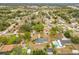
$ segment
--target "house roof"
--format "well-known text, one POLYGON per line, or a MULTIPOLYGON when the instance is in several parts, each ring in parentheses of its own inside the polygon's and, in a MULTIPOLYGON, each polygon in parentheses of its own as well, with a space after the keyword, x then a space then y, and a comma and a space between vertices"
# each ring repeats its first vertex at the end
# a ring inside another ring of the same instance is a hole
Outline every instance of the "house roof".
MULTIPOLYGON (((70 54, 74 54, 72 55, 79 54, 79 50, 74 48, 75 44, 74 46, 72 45, 66 45, 66 47, 61 48, 57 48, 56 50, 57 54, 66 54, 64 55, 68 54, 66 55, 70 54)), ((78 45, 77 47, 79 48, 78 45)))
POLYGON ((0 47, 0 52, 7 52, 12 51, 15 46, 16 45, 4 45, 0 47))
POLYGON ((62 45, 71 44, 71 40, 60 40, 60 41, 62 45))
POLYGON ((72 54, 72 51, 69 47, 66 47, 62 48, 56 49, 57 54, 72 54))
POLYGON ((73 46, 75 50, 79 50, 79 44, 73 44, 73 46))
POLYGON ((63 34, 59 33, 55 35, 52 34, 51 36, 54 37, 62 38, 63 36, 63 34))

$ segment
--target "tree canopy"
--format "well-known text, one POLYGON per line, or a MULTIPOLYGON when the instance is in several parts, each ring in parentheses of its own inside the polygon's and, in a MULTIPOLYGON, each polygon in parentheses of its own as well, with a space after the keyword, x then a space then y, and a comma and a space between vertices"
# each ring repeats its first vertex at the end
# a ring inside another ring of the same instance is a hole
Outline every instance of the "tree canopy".
POLYGON ((34 25, 33 28, 35 30, 38 32, 43 31, 44 27, 42 23, 38 23, 34 25))
POLYGON ((47 55, 47 53, 43 50, 33 50, 32 53, 32 55, 47 55))
POLYGON ((30 32, 25 32, 24 37, 24 39, 29 41, 30 39, 30 34, 31 36, 30 32))
POLYGON ((72 43, 77 44, 79 44, 79 37, 75 36, 76 37, 71 37, 71 39, 72 43))
POLYGON ((72 31, 70 30, 68 30, 64 33, 65 37, 70 38, 71 36, 72 31))

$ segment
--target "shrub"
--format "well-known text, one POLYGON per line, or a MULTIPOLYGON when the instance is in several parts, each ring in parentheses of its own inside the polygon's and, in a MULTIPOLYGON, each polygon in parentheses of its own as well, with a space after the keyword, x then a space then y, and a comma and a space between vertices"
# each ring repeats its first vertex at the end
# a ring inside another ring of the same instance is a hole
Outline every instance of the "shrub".
POLYGON ((32 53, 32 55, 47 55, 47 53, 43 50, 33 50, 32 53))
POLYGON ((8 38, 4 36, 0 36, 0 43, 5 44, 9 43, 8 42, 8 38))
POLYGON ((65 37, 70 38, 71 36, 72 31, 70 30, 68 30, 64 33, 65 37))
POLYGON ((14 48, 12 52, 9 53, 12 55, 26 55, 27 53, 26 49, 24 49, 20 46, 18 46, 14 48))
POLYGON ((79 37, 75 36, 77 37, 72 37, 71 39, 72 43, 77 44, 79 44, 79 37))
POLYGON ((15 36, 14 34, 13 36, 9 37, 8 43, 6 44, 17 44, 21 42, 21 39, 20 38, 15 36))
POLYGON ((30 39, 30 34, 31 36, 30 32, 25 32, 24 39, 29 41, 30 39))

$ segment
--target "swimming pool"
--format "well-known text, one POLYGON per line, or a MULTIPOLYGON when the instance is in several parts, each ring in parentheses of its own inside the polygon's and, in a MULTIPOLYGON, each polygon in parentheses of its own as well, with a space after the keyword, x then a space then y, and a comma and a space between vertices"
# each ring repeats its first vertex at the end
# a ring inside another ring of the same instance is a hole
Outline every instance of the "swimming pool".
POLYGON ((38 38, 34 40, 36 41, 34 42, 39 43, 47 43, 49 41, 45 38, 38 38))

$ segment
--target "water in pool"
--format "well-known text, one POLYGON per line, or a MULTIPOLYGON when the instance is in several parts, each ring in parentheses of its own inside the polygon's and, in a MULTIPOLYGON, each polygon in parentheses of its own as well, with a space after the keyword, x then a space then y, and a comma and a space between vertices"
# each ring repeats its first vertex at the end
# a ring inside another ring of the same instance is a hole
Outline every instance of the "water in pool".
POLYGON ((38 38, 34 40, 36 41, 34 42, 39 43, 46 43, 48 40, 45 38, 38 38))

